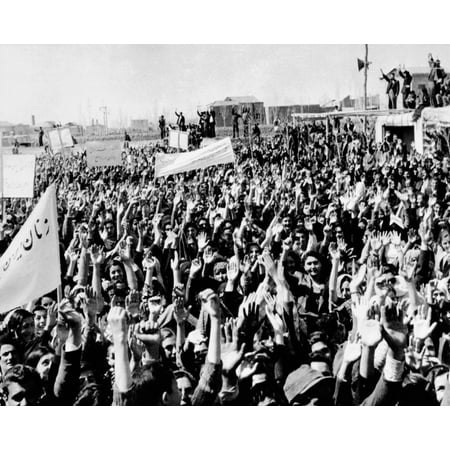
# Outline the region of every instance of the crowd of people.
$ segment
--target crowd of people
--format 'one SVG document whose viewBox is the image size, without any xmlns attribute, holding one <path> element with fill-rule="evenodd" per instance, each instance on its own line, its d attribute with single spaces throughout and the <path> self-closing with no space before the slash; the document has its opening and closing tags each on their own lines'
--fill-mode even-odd
<svg viewBox="0 0 450 450">
<path fill-rule="evenodd" d="M 162 144 L 137 146 L 129 141 L 120 167 L 88 168 L 85 153 L 66 156 L 46 154 L 37 158 L 34 200 L 8 200 L 0 229 L 0 253 L 4 252 L 46 188 L 56 182 L 63 294 L 52 292 L 1 316 L 0 348 L 1 402 L 5 405 L 433 405 L 449 404 L 450 328 L 450 207 L 448 154 L 439 148 L 423 156 L 406 147 L 396 136 L 390 136 L 381 144 L 374 143 L 369 134 L 349 121 L 327 128 L 321 123 L 305 123 L 281 133 L 248 142 L 234 141 L 236 163 L 154 179 L 154 154 L 168 149 Z"/>
<path fill-rule="evenodd" d="M 176 121 L 176 125 L 167 122 L 163 114 L 158 121 L 158 125 L 160 132 L 160 140 L 168 139 L 169 137 L 170 130 L 180 131 L 188 133 L 189 144 L 194 148 L 199 148 L 202 139 L 207 138 L 216 138 L 216 128 L 215 113 L 212 109 L 207 111 L 197 112 L 199 119 L 198 124 L 192 123 L 186 123 L 186 119 L 182 112 L 175 111 Z"/>
<path fill-rule="evenodd" d="M 427 85 L 420 86 L 420 92 L 416 93 L 412 88 L 413 77 L 404 65 L 385 74 L 381 69 L 382 80 L 387 81 L 386 93 L 388 96 L 388 109 L 397 109 L 397 99 L 400 92 L 402 95 L 402 104 L 404 109 L 422 109 L 429 106 L 436 107 L 450 106 L 450 79 L 442 67 L 439 59 L 434 59 L 431 53 L 428 56 L 428 63 L 430 70 Z M 397 73 L 403 80 L 402 88 L 400 90 L 400 82 L 396 77 Z"/>
</svg>

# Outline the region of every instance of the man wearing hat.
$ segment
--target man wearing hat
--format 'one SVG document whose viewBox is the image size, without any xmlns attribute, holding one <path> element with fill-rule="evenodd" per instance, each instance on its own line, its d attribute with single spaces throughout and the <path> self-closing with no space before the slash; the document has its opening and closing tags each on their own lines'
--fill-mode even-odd
<svg viewBox="0 0 450 450">
<path fill-rule="evenodd" d="M 334 386 L 334 379 L 332 376 L 324 375 L 320 372 L 312 369 L 310 366 L 305 364 L 289 374 L 284 385 L 284 392 L 290 406 L 332 406 L 332 402 Z"/>
</svg>

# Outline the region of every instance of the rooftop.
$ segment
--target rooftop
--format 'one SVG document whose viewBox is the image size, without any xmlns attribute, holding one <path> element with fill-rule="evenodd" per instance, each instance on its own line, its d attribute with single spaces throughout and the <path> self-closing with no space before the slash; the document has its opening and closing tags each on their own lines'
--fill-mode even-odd
<svg viewBox="0 0 450 450">
<path fill-rule="evenodd" d="M 260 103 L 260 102 L 256 97 L 252 96 L 236 96 L 234 97 L 227 97 L 225 98 L 225 102 L 245 103 Z"/>
</svg>

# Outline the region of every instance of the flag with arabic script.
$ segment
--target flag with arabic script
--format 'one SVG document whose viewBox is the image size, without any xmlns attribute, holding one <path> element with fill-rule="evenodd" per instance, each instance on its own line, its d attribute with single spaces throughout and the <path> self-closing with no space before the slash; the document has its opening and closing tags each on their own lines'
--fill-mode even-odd
<svg viewBox="0 0 450 450">
<path fill-rule="evenodd" d="M 56 202 L 56 188 L 52 184 L 46 191 L 22 227 L 0 259 L 0 313 L 8 311 L 16 307 L 21 306 L 57 288 L 60 283 L 60 270 L 59 247 Z"/>
</svg>

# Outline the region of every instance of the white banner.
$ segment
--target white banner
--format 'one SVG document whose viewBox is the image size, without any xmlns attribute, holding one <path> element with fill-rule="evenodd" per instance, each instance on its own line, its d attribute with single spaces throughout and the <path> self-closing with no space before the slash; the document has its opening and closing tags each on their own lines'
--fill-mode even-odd
<svg viewBox="0 0 450 450">
<path fill-rule="evenodd" d="M 66 128 L 56 128 L 47 132 L 49 142 L 53 153 L 59 153 L 64 148 L 73 147 L 74 145 L 70 129 Z"/>
<path fill-rule="evenodd" d="M 177 131 L 173 130 L 170 130 L 169 135 L 169 147 L 178 148 L 185 150 L 189 149 L 188 148 L 188 142 L 189 134 L 186 132 Z"/>
<path fill-rule="evenodd" d="M 202 148 L 212 144 L 216 143 L 221 139 L 219 138 L 203 138 L 200 144 L 200 148 Z"/>
<path fill-rule="evenodd" d="M 34 300 L 58 287 L 60 283 L 60 268 L 58 230 L 56 203 L 56 193 L 55 186 L 51 185 L 46 191 L 27 220 L 0 259 L 0 313 L 5 312 Z"/>
<path fill-rule="evenodd" d="M 87 154 L 87 163 L 88 167 L 105 166 L 122 166 L 122 147 L 123 143 L 120 141 L 90 141 L 85 143 Z"/>
<path fill-rule="evenodd" d="M 0 173 L 0 177 L 3 176 L 3 183 L 0 182 L 0 186 L 3 186 L 2 198 L 34 198 L 34 192 L 35 160 L 35 155 L 3 155 L 3 167 Z"/>
<path fill-rule="evenodd" d="M 155 156 L 155 177 L 162 177 L 178 173 L 185 172 L 192 170 L 205 168 L 214 165 L 230 163 L 234 163 L 235 159 L 230 138 L 229 137 L 195 151 L 184 153 L 176 153 L 172 154 L 158 153 Z"/>
</svg>

